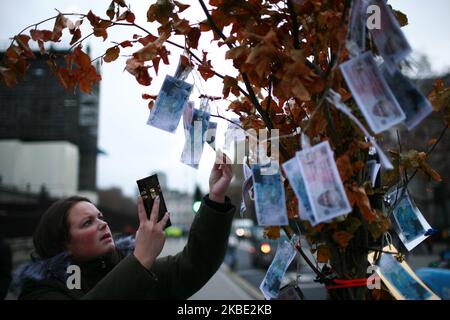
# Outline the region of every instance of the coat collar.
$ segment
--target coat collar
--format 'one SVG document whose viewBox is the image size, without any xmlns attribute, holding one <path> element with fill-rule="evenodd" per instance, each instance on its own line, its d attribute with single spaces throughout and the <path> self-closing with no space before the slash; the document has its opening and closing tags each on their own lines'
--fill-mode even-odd
<svg viewBox="0 0 450 320">
<path fill-rule="evenodd" d="M 80 267 L 82 276 L 82 289 L 87 291 L 109 272 L 113 269 L 116 264 L 124 257 L 133 253 L 136 239 L 132 236 L 118 238 L 115 242 L 116 251 L 110 253 L 89 261 L 78 262 L 73 261 L 67 250 L 47 259 L 38 259 L 22 264 L 15 269 L 12 282 L 9 289 L 18 297 L 26 281 L 39 281 L 49 279 L 53 279 L 65 282 L 70 275 L 67 272 L 67 268 L 71 265 L 77 265 Z"/>
</svg>

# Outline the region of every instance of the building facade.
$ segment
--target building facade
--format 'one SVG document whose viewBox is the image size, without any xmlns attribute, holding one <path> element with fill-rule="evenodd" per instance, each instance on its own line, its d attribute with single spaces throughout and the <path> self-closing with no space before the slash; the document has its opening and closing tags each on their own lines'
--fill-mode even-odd
<svg viewBox="0 0 450 320">
<path fill-rule="evenodd" d="M 57 79 L 46 64 L 45 57 L 36 52 L 36 59 L 30 61 L 30 66 L 26 76 L 19 84 L 11 88 L 0 82 L 0 140 L 18 140 L 24 142 L 33 142 L 66 141 L 78 147 L 79 157 L 77 184 L 77 190 L 96 192 L 96 180 L 99 102 L 99 87 L 94 87 L 91 95 L 82 93 L 78 89 L 74 92 L 68 92 L 60 85 Z M 3 58 L 3 53 L 0 53 L 0 58 Z"/>
</svg>

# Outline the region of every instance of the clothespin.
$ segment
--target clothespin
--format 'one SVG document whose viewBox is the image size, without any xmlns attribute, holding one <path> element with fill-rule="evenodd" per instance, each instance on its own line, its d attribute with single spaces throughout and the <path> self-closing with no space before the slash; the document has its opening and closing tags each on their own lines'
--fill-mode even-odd
<svg viewBox="0 0 450 320">
<path fill-rule="evenodd" d="M 431 228 L 427 230 L 424 235 L 426 236 L 430 236 L 435 234 L 440 230 L 433 228 Z"/>
</svg>

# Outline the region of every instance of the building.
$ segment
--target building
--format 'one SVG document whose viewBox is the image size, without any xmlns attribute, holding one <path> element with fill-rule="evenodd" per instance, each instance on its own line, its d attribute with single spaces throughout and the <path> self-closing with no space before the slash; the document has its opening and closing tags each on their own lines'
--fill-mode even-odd
<svg viewBox="0 0 450 320">
<path fill-rule="evenodd" d="M 74 144 L 64 141 L 34 142 L 23 142 L 19 140 L 0 140 L 0 165 L 1 185 L 14 186 L 18 189 L 37 194 L 43 189 L 54 197 L 64 197 L 76 194 L 78 190 L 79 156 L 79 150 Z"/>
<path fill-rule="evenodd" d="M 36 152 L 38 145 L 30 143 L 41 142 L 66 142 L 78 149 L 78 159 L 74 158 L 68 162 L 78 161 L 77 177 L 74 181 L 76 185 L 76 190 L 82 191 L 88 194 L 95 193 L 96 189 L 97 143 L 99 103 L 99 87 L 94 87 L 92 94 L 88 95 L 77 90 L 73 92 L 67 92 L 59 83 L 56 76 L 52 74 L 46 63 L 45 57 L 35 51 L 36 59 L 30 61 L 30 66 L 25 79 L 16 86 L 11 88 L 0 82 L 0 140 L 17 141 L 16 146 L 24 151 L 33 145 Z M 47 160 L 51 161 L 50 157 L 56 157 L 52 152 Z M 5 176 L 4 169 L 0 175 Z M 30 184 L 35 184 L 35 181 L 29 181 Z M 0 58 L 3 58 L 3 53 L 0 53 Z M 40 154 L 46 153 L 41 149 Z M 47 161 L 41 157 L 41 161 Z M 2 181 L 8 180 L 2 177 Z"/>
</svg>

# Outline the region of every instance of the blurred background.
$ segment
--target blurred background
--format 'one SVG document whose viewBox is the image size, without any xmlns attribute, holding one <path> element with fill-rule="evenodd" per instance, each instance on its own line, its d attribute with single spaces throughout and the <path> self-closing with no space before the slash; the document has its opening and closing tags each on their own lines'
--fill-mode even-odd
<svg viewBox="0 0 450 320">
<path fill-rule="evenodd" d="M 0 238 L 12 251 L 12 268 L 27 260 L 32 249 L 31 237 L 37 222 L 44 211 L 54 200 L 76 194 L 88 196 L 104 214 L 115 235 L 133 234 L 137 228 L 136 199 L 137 194 L 136 180 L 157 172 L 174 228 L 167 230 L 169 239 L 165 254 L 171 254 L 181 249 L 200 200 L 208 191 L 208 176 L 214 160 L 214 151 L 206 145 L 199 169 L 195 170 L 179 162 L 185 138 L 181 124 L 174 135 L 145 125 L 149 112 L 146 101 L 141 99 L 142 93 L 157 94 L 165 75 L 174 73 L 181 51 L 171 46 L 170 65 L 160 67 L 159 75 L 151 74 L 153 80 L 150 87 L 140 86 L 130 74 L 123 72 L 126 56 L 122 56 L 113 64 L 96 64 L 104 80 L 88 95 L 77 91 L 73 93 L 64 91 L 39 55 L 31 65 L 26 78 L 11 89 L 0 83 Z M 407 74 L 425 94 L 430 92 L 435 79 L 442 78 L 446 84 L 450 85 L 450 44 L 448 40 L 450 3 L 446 0 L 434 0 L 418 2 L 397 0 L 388 2 L 409 16 L 409 25 L 403 29 L 414 51 Z M 257 289 L 276 250 L 276 242 L 263 240 L 261 228 L 256 227 L 254 212 L 249 208 L 242 216 L 237 213 L 230 240 L 230 249 L 225 261 L 226 280 L 215 279 L 212 284 L 218 298 L 227 296 L 220 281 L 228 281 L 230 277 L 244 289 L 243 298 L 261 299 Z M 427 182 L 419 177 L 411 183 L 411 190 L 420 209 L 431 225 L 440 231 L 410 254 L 412 267 L 422 267 L 440 259 L 439 254 L 448 244 L 450 227 L 450 173 L 449 166 L 450 138 L 448 132 L 428 161 L 441 174 L 443 183 Z M 110 1 L 65 0 L 32 2 L 24 0 L 3 2 L 0 17 L 0 60 L 11 42 L 10 38 L 25 27 L 43 20 L 55 14 L 54 7 L 63 12 L 87 12 L 90 8 L 95 14 L 104 16 Z M 442 122 L 435 112 L 411 132 L 400 131 L 403 149 L 415 148 L 424 151 L 429 140 L 438 136 L 442 129 Z M 305 285 L 307 298 L 324 298 L 324 289 L 314 281 L 314 276 L 300 260 L 288 273 L 284 283 L 297 280 L 297 274 Z M 123 28 L 111 32 L 107 41 L 88 39 L 84 46 L 94 60 L 115 42 L 126 40 L 139 31 Z M 195 85 L 191 99 L 198 103 L 200 94 L 220 97 L 222 89 L 221 79 L 211 79 L 206 84 L 195 70 L 187 80 Z M 233 68 L 229 62 L 223 59 L 225 48 L 210 48 L 208 35 L 201 39 L 200 47 L 207 48 L 216 71 L 233 76 Z M 229 194 L 236 206 L 240 207 L 243 177 L 241 165 L 234 165 L 235 174 Z M 156 28 L 144 21 L 149 2 L 128 1 L 136 15 L 136 23 L 144 25 L 153 32 Z M 212 112 L 229 118 L 236 117 L 225 110 L 230 101 L 224 100 L 211 104 Z M 218 125 L 216 146 L 221 147 L 228 122 L 216 118 Z M 386 147 L 397 147 L 397 134 L 393 131 L 382 136 Z M 193 2 L 190 19 L 198 22 L 205 19 L 197 2 Z M 52 50 L 59 52 L 67 50 L 69 37 L 66 33 L 64 41 Z M 52 29 L 53 21 L 38 27 L 42 29 Z M 175 42 L 182 43 L 182 39 L 174 37 Z M 204 297 L 215 297 L 210 293 Z"/>
</svg>

